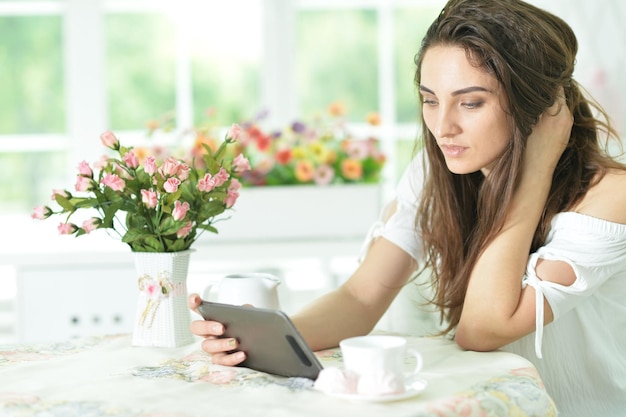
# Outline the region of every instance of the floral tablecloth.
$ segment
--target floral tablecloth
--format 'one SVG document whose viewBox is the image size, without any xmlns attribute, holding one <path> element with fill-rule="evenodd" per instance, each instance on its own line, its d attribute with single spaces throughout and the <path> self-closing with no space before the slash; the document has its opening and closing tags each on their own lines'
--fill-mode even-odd
<svg viewBox="0 0 626 417">
<path fill-rule="evenodd" d="M 198 342 L 176 349 L 132 347 L 129 334 L 73 340 L 56 344 L 0 346 L 0 416 L 93 417 L 107 416 L 116 417 L 271 416 L 374 416 L 453 417 L 557 416 L 557 412 L 536 371 L 529 362 L 518 356 L 503 352 L 480 353 L 463 351 L 451 341 L 440 338 L 408 338 L 410 346 L 419 350 L 424 358 L 422 377 L 428 384 L 425 390 L 412 398 L 389 403 L 369 403 L 333 398 L 313 389 L 309 379 L 279 377 L 243 368 L 222 367 L 211 363 L 210 356 L 200 351 Z M 338 348 L 316 353 L 324 366 L 341 366 L 341 358 Z"/>
</svg>

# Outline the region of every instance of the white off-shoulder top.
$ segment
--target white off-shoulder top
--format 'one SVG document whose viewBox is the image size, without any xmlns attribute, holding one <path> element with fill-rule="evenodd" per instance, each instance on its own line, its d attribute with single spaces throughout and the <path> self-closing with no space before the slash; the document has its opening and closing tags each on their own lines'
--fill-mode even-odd
<svg viewBox="0 0 626 417">
<path fill-rule="evenodd" d="M 560 411 L 560 417 L 626 417 L 626 225 L 615 223 L 573 212 L 559 213 L 553 220 L 546 243 L 537 252 L 530 255 L 525 275 L 519 279 L 522 286 L 531 285 L 536 291 L 536 331 L 501 349 L 520 354 L 535 364 Z M 415 221 L 419 196 L 424 182 L 419 154 L 405 172 L 396 190 L 396 211 L 391 216 L 383 210 L 380 220 L 373 225 L 365 242 L 362 254 L 366 253 L 370 243 L 374 238 L 383 237 L 398 246 L 418 261 L 423 257 L 423 247 L 416 230 Z M 564 261 L 571 265 L 576 275 L 575 283 L 567 286 L 540 280 L 535 273 L 535 266 L 539 258 Z M 543 302 L 545 296 L 554 314 L 554 321 L 543 327 Z M 391 210 L 391 204 L 385 210 Z"/>
</svg>

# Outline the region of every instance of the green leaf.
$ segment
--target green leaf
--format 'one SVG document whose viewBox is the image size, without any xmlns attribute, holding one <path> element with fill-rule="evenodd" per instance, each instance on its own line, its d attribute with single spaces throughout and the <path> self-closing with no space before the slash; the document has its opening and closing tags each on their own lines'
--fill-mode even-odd
<svg viewBox="0 0 626 417">
<path fill-rule="evenodd" d="M 222 213 L 226 210 L 225 206 L 223 202 L 218 200 L 214 200 L 202 204 L 198 209 L 197 222 L 201 223 Z"/>
<path fill-rule="evenodd" d="M 208 145 L 203 143 L 203 146 L 206 152 L 203 156 L 205 164 L 209 173 L 212 175 L 216 174 L 219 171 L 220 165 L 217 160 L 211 149 Z M 217 156 L 224 147 L 224 142 L 220 147 L 216 153 Z"/>
<path fill-rule="evenodd" d="M 158 230 L 160 234 L 164 235 L 168 235 L 173 234 L 177 232 L 186 224 L 182 222 L 179 222 L 168 216 L 162 220 L 159 226 Z"/>
<path fill-rule="evenodd" d="M 99 205 L 99 201 L 95 198 L 74 198 L 71 200 L 76 208 L 76 209 L 83 208 L 87 208 L 96 207 Z"/>
<path fill-rule="evenodd" d="M 153 236 L 149 236 L 144 239 L 143 240 L 146 248 L 148 248 L 152 249 L 151 251 L 157 252 L 161 252 L 165 251 L 165 249 L 163 245 L 158 239 Z"/>
<path fill-rule="evenodd" d="M 55 199 L 55 200 L 63 209 L 65 211 L 73 212 L 75 209 L 74 205 L 68 199 L 64 197 L 59 194 L 56 194 Z"/>
<path fill-rule="evenodd" d="M 118 200 L 118 201 L 112 204 L 104 210 L 104 216 L 102 220 L 102 224 L 104 228 L 114 228 L 113 221 L 117 212 L 121 207 L 123 202 Z"/>
<path fill-rule="evenodd" d="M 187 245 L 185 239 L 176 239 L 174 240 L 169 240 L 166 242 L 167 250 L 171 252 L 176 252 L 185 250 Z"/>
<path fill-rule="evenodd" d="M 108 187 L 105 187 L 104 192 L 104 194 L 107 200 L 113 203 L 121 202 L 123 201 L 121 196 L 115 191 Z"/>
<path fill-rule="evenodd" d="M 144 216 L 134 213 L 128 213 L 126 217 L 126 225 L 129 230 L 134 229 L 144 229 L 150 226 Z"/>
<path fill-rule="evenodd" d="M 216 228 L 209 224 L 199 224 L 196 226 L 200 229 L 202 229 L 213 233 L 218 234 L 218 230 Z"/>
</svg>

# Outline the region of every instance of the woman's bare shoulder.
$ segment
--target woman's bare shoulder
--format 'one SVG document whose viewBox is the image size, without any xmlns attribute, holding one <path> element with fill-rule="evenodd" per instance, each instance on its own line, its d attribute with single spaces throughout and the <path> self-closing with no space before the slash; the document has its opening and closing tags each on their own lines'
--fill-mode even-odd
<svg viewBox="0 0 626 417">
<path fill-rule="evenodd" d="M 609 170 L 598 183 L 591 188 L 580 203 L 575 207 L 575 211 L 584 214 L 616 223 L 626 224 L 626 171 L 618 170 Z"/>
</svg>

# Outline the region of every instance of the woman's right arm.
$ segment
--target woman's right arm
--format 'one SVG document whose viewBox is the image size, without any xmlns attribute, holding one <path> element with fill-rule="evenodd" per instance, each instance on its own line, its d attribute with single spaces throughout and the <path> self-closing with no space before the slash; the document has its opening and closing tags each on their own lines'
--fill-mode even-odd
<svg viewBox="0 0 626 417">
<path fill-rule="evenodd" d="M 317 350 L 337 346 L 340 340 L 351 336 L 367 334 L 371 331 L 417 267 L 415 260 L 406 252 L 384 238 L 378 238 L 372 244 L 366 256 L 354 273 L 342 286 L 316 300 L 292 317 L 293 322 L 313 350 Z M 245 352 L 227 353 L 237 349 L 237 340 L 221 337 L 225 329 L 221 323 L 199 320 L 191 323 L 192 333 L 204 337 L 201 348 L 212 355 L 212 363 L 224 365 L 235 365 L 245 360 Z M 192 294 L 189 298 L 189 307 L 194 311 L 201 301 L 197 294 Z"/>
<path fill-rule="evenodd" d="M 366 256 L 349 280 L 337 289 L 319 298 L 293 317 L 293 321 L 311 348 L 317 350 L 337 346 L 340 340 L 345 338 L 369 333 L 380 319 L 417 267 L 415 260 L 403 250 L 384 238 L 378 238 L 372 244 Z"/>
</svg>

